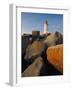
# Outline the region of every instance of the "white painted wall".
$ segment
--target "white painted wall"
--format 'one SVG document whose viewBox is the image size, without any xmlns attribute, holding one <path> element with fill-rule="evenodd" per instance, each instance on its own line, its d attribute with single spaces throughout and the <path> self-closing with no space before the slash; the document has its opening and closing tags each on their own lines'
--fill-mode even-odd
<svg viewBox="0 0 72 90">
<path fill-rule="evenodd" d="M 44 34 L 48 33 L 48 25 L 45 21 L 44 26 Z"/>
</svg>

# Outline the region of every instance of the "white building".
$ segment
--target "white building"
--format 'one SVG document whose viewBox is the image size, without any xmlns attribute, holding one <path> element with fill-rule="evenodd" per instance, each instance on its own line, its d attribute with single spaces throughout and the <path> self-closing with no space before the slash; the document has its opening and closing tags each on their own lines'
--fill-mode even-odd
<svg viewBox="0 0 72 90">
<path fill-rule="evenodd" d="M 46 20 L 44 24 L 44 34 L 47 34 L 48 32 L 48 21 Z"/>
</svg>

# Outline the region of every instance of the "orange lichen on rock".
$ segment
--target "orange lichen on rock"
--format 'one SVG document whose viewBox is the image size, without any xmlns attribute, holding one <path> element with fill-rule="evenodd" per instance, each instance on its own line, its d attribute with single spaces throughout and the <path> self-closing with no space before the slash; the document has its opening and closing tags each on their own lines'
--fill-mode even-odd
<svg viewBox="0 0 72 90">
<path fill-rule="evenodd" d="M 56 69 L 62 73 L 63 73 L 63 44 L 61 44 L 59 45 L 53 46 L 48 48 L 47 51 L 47 59 Z"/>
</svg>

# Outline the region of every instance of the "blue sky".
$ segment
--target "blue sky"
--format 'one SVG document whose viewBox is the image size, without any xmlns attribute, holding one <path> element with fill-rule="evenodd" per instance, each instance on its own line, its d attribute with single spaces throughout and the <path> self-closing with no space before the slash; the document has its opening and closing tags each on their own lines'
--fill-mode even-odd
<svg viewBox="0 0 72 90">
<path fill-rule="evenodd" d="M 48 31 L 51 32 L 59 31 L 59 32 L 63 33 L 63 15 L 61 14 L 50 14 L 36 13 L 26 13 L 22 12 L 21 15 L 21 27 L 22 31 L 21 29 L 22 33 L 32 33 L 33 30 L 39 30 L 42 34 L 44 31 L 44 23 L 47 19 L 48 23 Z"/>
</svg>

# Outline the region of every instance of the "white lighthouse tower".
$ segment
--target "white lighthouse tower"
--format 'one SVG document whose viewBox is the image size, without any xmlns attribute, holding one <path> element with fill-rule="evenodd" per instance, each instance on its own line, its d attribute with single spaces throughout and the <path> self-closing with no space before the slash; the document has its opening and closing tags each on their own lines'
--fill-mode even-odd
<svg viewBox="0 0 72 90">
<path fill-rule="evenodd" d="M 48 32 L 48 21 L 46 20 L 44 24 L 44 34 L 47 34 Z"/>
</svg>

